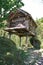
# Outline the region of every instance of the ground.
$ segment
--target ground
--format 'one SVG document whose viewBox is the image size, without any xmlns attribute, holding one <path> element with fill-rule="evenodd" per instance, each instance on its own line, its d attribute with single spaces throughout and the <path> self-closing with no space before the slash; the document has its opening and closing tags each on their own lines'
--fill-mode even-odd
<svg viewBox="0 0 43 65">
<path fill-rule="evenodd" d="M 24 60 L 26 61 L 24 61 L 26 65 L 43 65 L 43 49 L 38 50 L 30 48 L 31 49 L 28 49 L 27 53 L 26 51 L 27 59 Z"/>
</svg>

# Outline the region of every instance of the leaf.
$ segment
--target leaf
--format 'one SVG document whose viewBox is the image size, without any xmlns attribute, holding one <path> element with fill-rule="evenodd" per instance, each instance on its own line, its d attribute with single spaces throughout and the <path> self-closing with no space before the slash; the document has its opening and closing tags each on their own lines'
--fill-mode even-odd
<svg viewBox="0 0 43 65">
<path fill-rule="evenodd" d="M 22 0 L 0 0 L 0 22 L 2 22 L 4 20 L 8 19 L 8 13 L 7 12 L 11 10 L 15 10 L 15 7 L 18 8 L 22 7 L 24 4 L 23 4 Z M 16 6 L 14 7 L 14 6 Z M 13 7 L 14 7 L 14 8 Z"/>
</svg>

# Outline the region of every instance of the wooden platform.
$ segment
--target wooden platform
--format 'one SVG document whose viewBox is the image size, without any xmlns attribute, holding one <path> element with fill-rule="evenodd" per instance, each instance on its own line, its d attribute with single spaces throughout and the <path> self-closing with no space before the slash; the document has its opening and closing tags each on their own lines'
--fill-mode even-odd
<svg viewBox="0 0 43 65">
<path fill-rule="evenodd" d="M 4 30 L 12 34 L 15 34 L 21 36 L 26 36 L 26 35 L 30 36 L 34 36 L 35 34 L 33 32 L 29 31 L 24 27 L 24 28 L 17 27 L 14 27 L 10 28 L 5 28 Z"/>
</svg>

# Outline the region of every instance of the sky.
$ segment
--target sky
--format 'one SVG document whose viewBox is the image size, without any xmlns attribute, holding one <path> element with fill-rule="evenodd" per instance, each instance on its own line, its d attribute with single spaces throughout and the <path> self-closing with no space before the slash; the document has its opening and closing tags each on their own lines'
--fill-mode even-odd
<svg viewBox="0 0 43 65">
<path fill-rule="evenodd" d="M 38 19 L 42 17 L 43 17 L 43 4 L 42 0 L 22 0 L 24 4 L 25 5 L 21 8 L 31 14 L 33 18 L 34 19 L 38 18 Z"/>
</svg>

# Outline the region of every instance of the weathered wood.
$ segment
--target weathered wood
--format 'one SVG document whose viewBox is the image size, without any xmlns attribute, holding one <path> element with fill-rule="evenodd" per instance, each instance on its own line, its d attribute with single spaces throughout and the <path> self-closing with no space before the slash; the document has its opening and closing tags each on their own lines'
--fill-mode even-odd
<svg viewBox="0 0 43 65">
<path fill-rule="evenodd" d="M 12 20 L 12 22 L 18 22 L 26 20 L 25 19 L 25 17 L 19 17 L 17 18 Z"/>
<path fill-rule="evenodd" d="M 11 39 L 11 33 L 9 31 L 8 36 L 8 38 Z"/>
<path fill-rule="evenodd" d="M 19 45 L 21 48 L 21 36 L 18 37 L 20 37 L 20 41 Z"/>
<path fill-rule="evenodd" d="M 9 20 L 8 24 L 9 22 L 8 27 L 8 28 L 4 30 L 6 31 L 10 32 L 9 31 L 12 33 L 16 34 L 20 36 L 24 36 L 29 35 L 27 36 L 31 35 L 32 36 L 33 35 L 34 37 L 35 33 L 35 29 L 37 25 L 36 24 L 33 19 L 31 15 L 23 10 L 19 9 L 16 9 L 18 10 L 14 13 L 15 12 L 10 12 L 9 18 L 8 22 Z M 15 32 L 14 33 L 14 31 L 15 31 Z M 31 32 L 30 33 L 30 31 L 31 31 Z"/>
<path fill-rule="evenodd" d="M 28 44 L 28 35 L 26 35 L 26 44 Z"/>
<path fill-rule="evenodd" d="M 31 36 L 36 35 L 32 32 L 27 30 L 28 29 L 16 27 L 11 27 L 13 28 L 6 28 L 5 31 L 7 31 L 11 33 L 11 34 L 15 34 L 21 36 L 26 36 L 26 35 L 30 36 L 31 34 Z"/>
</svg>

